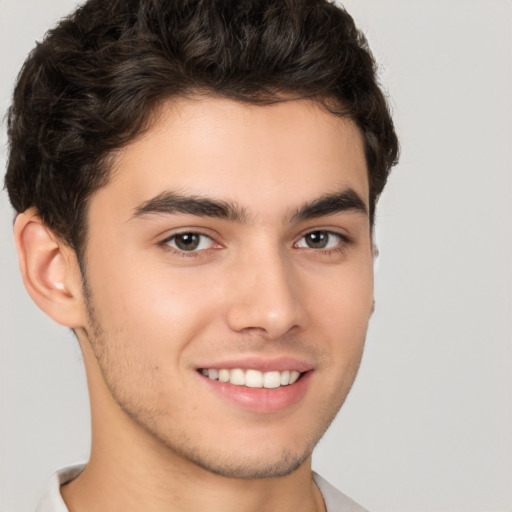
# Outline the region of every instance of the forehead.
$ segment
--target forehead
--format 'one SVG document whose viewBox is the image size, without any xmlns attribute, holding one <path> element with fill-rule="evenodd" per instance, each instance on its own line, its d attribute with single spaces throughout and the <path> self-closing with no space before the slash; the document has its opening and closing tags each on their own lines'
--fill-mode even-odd
<svg viewBox="0 0 512 512">
<path fill-rule="evenodd" d="M 280 208 L 293 209 L 295 205 L 311 200 L 318 196 L 336 192 L 344 188 L 352 188 L 368 205 L 368 178 L 362 138 L 359 130 L 352 121 L 334 116 L 312 100 L 297 100 L 262 106 L 209 97 L 199 97 L 164 103 L 156 113 L 152 126 L 138 139 L 119 151 L 115 156 L 111 181 L 92 198 L 91 208 L 116 208 L 126 217 L 130 216 L 139 205 L 166 191 L 189 195 L 212 197 L 240 204 L 249 215 L 269 213 Z"/>
</svg>

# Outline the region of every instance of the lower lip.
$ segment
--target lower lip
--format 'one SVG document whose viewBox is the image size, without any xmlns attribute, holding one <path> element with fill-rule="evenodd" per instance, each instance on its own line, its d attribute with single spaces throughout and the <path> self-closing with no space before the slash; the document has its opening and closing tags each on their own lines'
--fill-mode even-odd
<svg viewBox="0 0 512 512">
<path fill-rule="evenodd" d="M 235 405 L 246 410 L 259 413 L 269 413 L 282 411 L 298 403 L 304 398 L 311 380 L 313 371 L 307 371 L 293 384 L 271 389 L 265 388 L 252 388 L 226 383 L 211 379 L 198 373 L 198 375 L 204 382 L 208 386 L 210 390 Z"/>
</svg>

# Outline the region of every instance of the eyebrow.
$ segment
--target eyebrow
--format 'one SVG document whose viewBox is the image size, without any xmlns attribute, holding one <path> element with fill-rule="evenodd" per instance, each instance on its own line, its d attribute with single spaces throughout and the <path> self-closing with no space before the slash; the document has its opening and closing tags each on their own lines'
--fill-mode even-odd
<svg viewBox="0 0 512 512">
<path fill-rule="evenodd" d="M 246 214 L 245 210 L 234 203 L 197 196 L 188 196 L 170 192 L 163 192 L 157 196 L 144 202 L 136 208 L 132 218 L 138 218 L 153 214 L 186 214 L 207 217 L 219 218 L 241 223 L 246 220 Z"/>
<path fill-rule="evenodd" d="M 350 187 L 340 192 L 326 195 L 306 204 L 295 211 L 291 217 L 291 221 L 297 223 L 307 220 L 330 215 L 347 211 L 354 211 L 368 216 L 368 210 L 365 203 L 358 193 L 351 189 Z"/>
<path fill-rule="evenodd" d="M 135 208 L 132 218 L 140 218 L 148 215 L 161 214 L 186 214 L 205 217 L 218 218 L 240 223 L 246 222 L 248 217 L 245 209 L 235 203 L 199 196 L 189 196 L 167 191 L 144 202 Z M 290 219 L 291 223 L 299 223 L 307 220 L 330 215 L 347 211 L 354 211 L 368 215 L 368 210 L 362 198 L 351 187 L 339 192 L 322 196 L 300 207 L 291 214 Z"/>
</svg>

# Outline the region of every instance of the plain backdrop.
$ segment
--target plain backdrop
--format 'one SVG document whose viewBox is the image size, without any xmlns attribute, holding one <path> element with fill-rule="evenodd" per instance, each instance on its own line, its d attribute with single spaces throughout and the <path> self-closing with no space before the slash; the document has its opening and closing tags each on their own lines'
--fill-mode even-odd
<svg viewBox="0 0 512 512">
<path fill-rule="evenodd" d="M 381 66 L 381 80 L 390 95 L 403 154 L 379 206 L 377 237 L 381 252 L 376 280 L 376 305 L 360 374 L 344 408 L 315 453 L 314 467 L 335 485 L 374 512 L 510 512 L 512 508 L 512 262 L 512 2 L 505 0 L 349 0 L 344 3 L 367 35 Z M 89 415 L 85 382 L 78 345 L 70 332 L 52 323 L 31 302 L 20 281 L 11 235 L 12 213 L 4 190 L 0 198 L 1 456 L 1 512 L 31 511 L 54 469 L 87 458 L 89 446 Z M 15 77 L 26 55 L 47 28 L 77 4 L 72 0 L 0 0 L 0 111 L 5 114 Z M 5 169 L 5 125 L 1 137 L 0 166 Z"/>
</svg>

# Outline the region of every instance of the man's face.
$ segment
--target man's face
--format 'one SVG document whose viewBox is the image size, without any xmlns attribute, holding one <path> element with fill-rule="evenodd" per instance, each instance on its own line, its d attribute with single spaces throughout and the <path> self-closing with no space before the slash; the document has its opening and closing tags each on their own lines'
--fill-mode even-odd
<svg viewBox="0 0 512 512">
<path fill-rule="evenodd" d="M 308 100 L 290 101 L 270 106 L 252 106 L 222 99 L 200 98 L 164 105 L 154 125 L 144 135 L 117 154 L 111 181 L 91 198 L 85 261 L 90 321 L 80 337 L 84 345 L 86 332 L 110 394 L 121 408 L 127 425 L 135 425 L 165 452 L 221 474 L 241 477 L 274 476 L 288 473 L 307 458 L 343 403 L 357 373 L 373 301 L 372 249 L 368 213 L 368 180 L 361 135 L 351 121 L 339 119 Z M 104 423 L 105 432 L 121 426 Z"/>
</svg>

